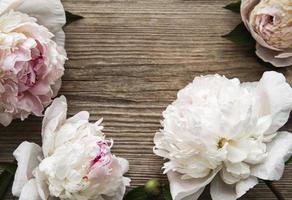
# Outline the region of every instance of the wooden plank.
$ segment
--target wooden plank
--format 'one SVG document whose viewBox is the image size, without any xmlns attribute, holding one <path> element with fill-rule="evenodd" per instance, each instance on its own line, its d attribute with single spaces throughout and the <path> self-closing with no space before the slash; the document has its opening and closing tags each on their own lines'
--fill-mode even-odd
<svg viewBox="0 0 292 200">
<path fill-rule="evenodd" d="M 65 28 L 67 38 L 66 47 L 70 59 L 66 64 L 66 70 L 62 88 L 60 93 L 67 96 L 69 103 L 69 112 L 70 116 L 81 110 L 87 110 L 91 112 L 91 120 L 96 121 L 103 116 L 106 135 L 116 140 L 113 152 L 117 155 L 127 158 L 130 162 L 130 170 L 127 175 L 132 178 L 132 186 L 140 185 L 152 178 L 156 178 L 166 181 L 166 177 L 162 173 L 161 168 L 164 160 L 152 154 L 154 133 L 160 129 L 161 112 L 176 98 L 176 92 L 198 75 L 219 73 L 231 77 L 238 77 L 243 81 L 254 81 L 259 79 L 264 71 L 270 70 L 257 63 L 255 58 L 249 55 L 244 47 L 238 47 L 220 36 L 228 32 L 240 21 L 239 16 L 222 8 L 230 0 L 81 0 L 63 0 L 66 10 L 85 16 L 83 20 L 76 22 Z M 8 128 L 0 127 L 0 161 L 12 161 L 12 151 L 24 140 L 40 143 L 41 118 L 31 117 L 24 122 L 16 121 Z M 275 200 L 274 196 L 264 184 L 260 184 L 241 199 L 254 200 Z M 276 184 L 288 200 L 292 200 L 292 164 L 287 167 L 283 179 Z M 291 68 L 279 69 L 288 79 L 292 84 L 292 73 Z M 292 120 L 286 125 L 285 130 L 292 131 Z M 9 193 L 6 199 L 15 199 Z M 207 194 L 200 199 L 209 199 Z"/>
</svg>

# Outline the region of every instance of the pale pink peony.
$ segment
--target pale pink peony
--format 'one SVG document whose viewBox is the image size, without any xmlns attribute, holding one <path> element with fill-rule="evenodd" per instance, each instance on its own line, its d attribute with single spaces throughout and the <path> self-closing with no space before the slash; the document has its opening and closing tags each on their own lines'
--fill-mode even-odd
<svg viewBox="0 0 292 200">
<path fill-rule="evenodd" d="M 253 37 L 257 42 L 256 49 L 256 54 L 263 60 L 272 64 L 277 67 L 283 67 L 292 65 L 292 4 L 291 0 L 242 0 L 241 9 L 241 13 L 242 19 L 245 25 L 250 32 Z"/>
<path fill-rule="evenodd" d="M 49 1 L 43 0 L 39 1 L 29 0 L 2 0 L 0 3 L 0 123 L 7 127 L 13 119 L 18 118 L 23 120 L 31 114 L 41 116 L 44 109 L 51 101 L 58 91 L 61 85 L 61 78 L 64 72 L 64 65 L 66 58 L 66 53 L 64 49 L 64 34 L 61 27 L 65 24 L 65 13 L 60 0 L 53 0 Z M 38 6 L 38 10 L 34 9 Z"/>
</svg>

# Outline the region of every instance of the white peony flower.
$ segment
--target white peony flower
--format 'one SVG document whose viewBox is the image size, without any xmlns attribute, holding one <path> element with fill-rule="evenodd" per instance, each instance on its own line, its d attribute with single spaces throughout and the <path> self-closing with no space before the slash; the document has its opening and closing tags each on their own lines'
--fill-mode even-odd
<svg viewBox="0 0 292 200">
<path fill-rule="evenodd" d="M 128 161 L 124 159 L 112 155 L 110 150 L 113 144 L 111 140 L 106 140 L 102 131 L 101 120 L 93 124 L 88 122 L 89 116 L 88 112 L 81 112 L 66 120 L 67 104 L 65 97 L 62 97 L 55 99 L 51 106 L 46 110 L 43 122 L 42 134 L 43 144 L 42 148 L 36 144 L 32 143 L 24 142 L 15 150 L 14 155 L 18 163 L 18 167 L 13 185 L 12 192 L 14 196 L 18 196 L 20 200 L 46 200 L 52 197 L 57 197 L 61 199 L 84 200 L 122 200 L 126 188 L 131 180 L 122 176 L 128 171 Z"/>
<path fill-rule="evenodd" d="M 292 106 L 292 90 L 282 74 L 274 72 L 266 72 L 259 82 L 242 83 L 237 79 L 228 79 L 223 76 L 215 75 L 196 77 L 193 82 L 179 92 L 177 100 L 170 105 L 163 114 L 164 118 L 162 124 L 164 128 L 154 137 L 154 153 L 169 160 L 164 166 L 170 182 L 171 192 L 174 200 L 197 200 L 207 184 L 211 183 L 211 195 L 213 200 L 235 200 L 244 194 L 258 183 L 258 178 L 266 180 L 279 180 L 284 170 L 284 163 L 292 154 L 292 134 L 285 132 L 276 132 L 287 122 Z"/>
</svg>

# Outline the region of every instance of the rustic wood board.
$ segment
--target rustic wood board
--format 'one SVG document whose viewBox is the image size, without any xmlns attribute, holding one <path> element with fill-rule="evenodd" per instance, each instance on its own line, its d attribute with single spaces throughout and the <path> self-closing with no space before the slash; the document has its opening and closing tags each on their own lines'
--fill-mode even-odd
<svg viewBox="0 0 292 200">
<path fill-rule="evenodd" d="M 229 2 L 228 0 L 68 0 L 63 0 L 66 10 L 82 15 L 86 18 L 74 23 L 64 29 L 67 36 L 66 44 L 69 60 L 66 65 L 66 70 L 62 88 L 60 93 L 67 96 L 69 103 L 69 116 L 79 111 L 86 110 L 91 111 L 91 120 L 95 121 L 103 117 L 106 134 L 115 140 L 113 152 L 117 155 L 127 158 L 130 162 L 130 170 L 127 175 L 132 178 L 132 186 L 140 185 L 149 179 L 156 178 L 166 181 L 166 177 L 162 173 L 161 169 L 163 160 L 152 153 L 153 144 L 152 140 L 155 133 L 160 127 L 161 113 L 176 97 L 176 93 L 197 75 L 218 73 L 231 77 L 238 77 L 243 81 L 254 81 L 259 79 L 264 71 L 270 70 L 257 63 L 256 59 L 246 53 L 246 48 L 237 46 L 220 37 L 232 29 L 240 20 L 239 16 L 221 8 Z M 0 161 L 9 161 L 13 159 L 12 152 L 23 140 L 40 143 L 41 118 L 31 117 L 24 122 L 16 121 L 7 128 L 0 127 Z M 241 199 L 252 200 L 275 200 L 274 196 L 264 184 L 260 184 Z M 287 200 L 292 200 L 292 164 L 286 167 L 285 176 L 277 184 L 285 196 Z M 292 84 L 292 68 L 278 70 L 284 74 Z M 292 131 L 292 119 L 284 129 Z M 208 200 L 209 196 L 204 196 L 200 199 Z M 16 199 L 7 194 L 7 199 Z"/>
</svg>

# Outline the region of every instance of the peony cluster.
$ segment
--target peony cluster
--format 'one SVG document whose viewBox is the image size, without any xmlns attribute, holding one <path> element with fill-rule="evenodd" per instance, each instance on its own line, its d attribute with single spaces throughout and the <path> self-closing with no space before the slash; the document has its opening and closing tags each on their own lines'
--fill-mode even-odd
<svg viewBox="0 0 292 200">
<path fill-rule="evenodd" d="M 18 167 L 13 185 L 12 191 L 13 195 L 18 196 L 20 200 L 46 200 L 52 197 L 57 197 L 61 199 L 84 200 L 122 200 L 126 188 L 131 180 L 122 176 L 128 171 L 128 161 L 122 158 L 117 157 L 111 153 L 111 148 L 113 144 L 112 140 L 107 140 L 102 132 L 101 120 L 93 124 L 88 122 L 90 113 L 83 111 L 66 120 L 67 106 L 66 100 L 63 96 L 54 100 L 51 106 L 46 110 L 43 122 L 42 133 L 43 144 L 42 148 L 35 143 L 24 142 L 15 150 L 14 155 L 18 163 Z"/>
<path fill-rule="evenodd" d="M 171 193 L 174 200 L 197 200 L 207 184 L 211 183 L 211 195 L 213 200 L 235 200 L 243 195 L 258 183 L 258 179 L 269 180 L 279 180 L 283 174 L 285 163 L 292 154 L 292 134 L 288 132 L 277 132 L 287 122 L 292 106 L 292 89 L 282 74 L 274 72 L 265 72 L 259 82 L 240 83 L 238 79 L 228 79 L 223 76 L 217 75 L 202 76 L 195 78 L 193 82 L 179 92 L 177 98 L 163 113 L 163 129 L 157 133 L 154 139 L 154 153 L 169 160 L 163 165 L 170 182 Z"/>
<path fill-rule="evenodd" d="M 0 3 L 0 125 L 8 126 L 14 118 L 19 118 L 23 120 L 31 114 L 38 116 L 42 116 L 43 109 L 50 103 L 52 98 L 56 95 L 61 85 L 61 78 L 64 72 L 64 65 L 66 58 L 66 53 L 64 49 L 64 34 L 62 27 L 66 22 L 64 10 L 60 0 L 1 0 Z"/>
<path fill-rule="evenodd" d="M 251 33 L 254 38 L 257 42 L 256 51 L 257 55 L 266 62 L 270 62 L 277 67 L 283 67 L 292 65 L 292 4 L 291 0 L 242 0 L 241 9 L 241 13 L 243 21 L 248 29 Z"/>
</svg>

